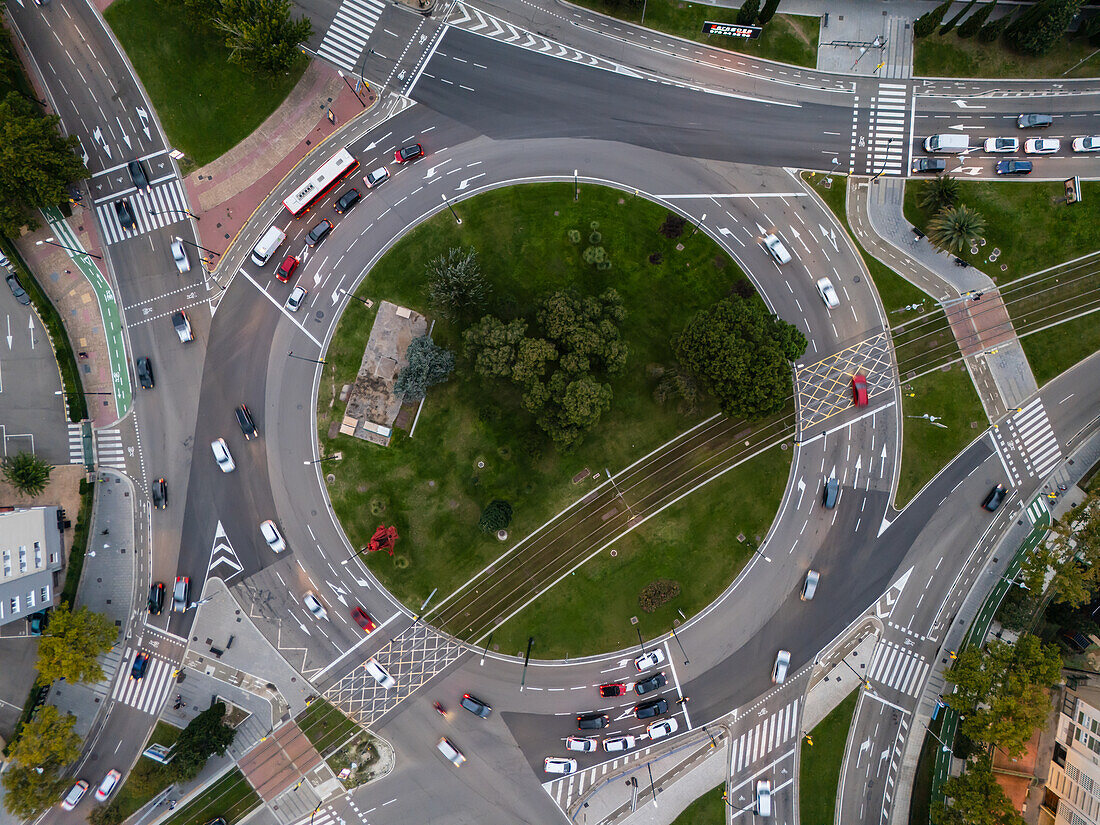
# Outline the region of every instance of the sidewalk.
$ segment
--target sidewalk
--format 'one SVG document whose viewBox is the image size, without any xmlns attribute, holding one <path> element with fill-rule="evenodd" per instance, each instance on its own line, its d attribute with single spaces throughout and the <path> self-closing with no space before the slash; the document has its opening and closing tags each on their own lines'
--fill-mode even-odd
<svg viewBox="0 0 1100 825">
<path fill-rule="evenodd" d="M 221 157 L 190 174 L 184 181 L 192 211 L 202 219 L 196 224 L 201 244 L 221 255 L 225 252 L 256 210 L 284 177 L 323 140 L 350 120 L 367 111 L 378 101 L 373 88 L 366 86 L 358 92 L 361 102 L 335 69 L 314 59 L 286 100 L 251 135 Z M 336 123 L 329 122 L 327 114 L 331 110 Z"/>
</svg>

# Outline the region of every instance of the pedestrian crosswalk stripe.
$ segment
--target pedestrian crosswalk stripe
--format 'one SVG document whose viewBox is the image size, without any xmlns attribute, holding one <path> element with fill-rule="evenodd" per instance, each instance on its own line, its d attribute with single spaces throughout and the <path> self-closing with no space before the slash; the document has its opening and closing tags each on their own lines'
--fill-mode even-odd
<svg viewBox="0 0 1100 825">
<path fill-rule="evenodd" d="M 126 470 L 126 448 L 122 440 L 120 430 L 111 428 L 95 431 L 95 453 L 97 465 Z"/>
<path fill-rule="evenodd" d="M 96 204 L 96 212 L 105 235 L 105 242 L 109 245 L 187 219 L 186 200 L 179 179 L 172 178 L 161 184 L 154 184 L 146 189 L 134 192 L 127 196 L 137 224 L 137 229 L 124 228 L 119 221 L 115 208 L 115 202 L 118 198 L 107 199 L 102 203 Z"/>
<path fill-rule="evenodd" d="M 795 736 L 798 730 L 800 700 L 796 699 L 744 733 L 734 742 L 731 760 L 731 767 L 734 775 L 752 765 Z"/>
<path fill-rule="evenodd" d="M 385 6 L 381 0 L 343 0 L 317 52 L 319 56 L 345 70 L 354 71 L 366 44 Z"/>
<path fill-rule="evenodd" d="M 84 459 L 83 452 L 83 448 L 82 425 L 78 423 L 68 423 L 68 430 L 69 458 L 70 464 L 82 464 Z"/>
<path fill-rule="evenodd" d="M 145 676 L 140 679 L 131 679 L 130 672 L 138 651 L 128 649 L 119 672 L 110 698 L 135 708 L 144 713 L 154 715 L 158 713 L 170 691 L 173 678 L 174 664 L 150 655 L 149 661 Z"/>
<path fill-rule="evenodd" d="M 896 690 L 904 694 L 915 697 L 929 668 L 929 664 L 925 658 L 913 652 L 909 651 L 890 641 L 880 641 L 873 654 L 871 664 L 866 677 L 882 686 Z"/>
</svg>

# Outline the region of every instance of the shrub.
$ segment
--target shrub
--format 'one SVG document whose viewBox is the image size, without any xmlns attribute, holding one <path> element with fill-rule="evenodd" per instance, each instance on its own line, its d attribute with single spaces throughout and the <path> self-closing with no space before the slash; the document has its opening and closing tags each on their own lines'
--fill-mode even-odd
<svg viewBox="0 0 1100 825">
<path fill-rule="evenodd" d="M 589 237 L 589 243 L 594 246 L 599 246 L 602 241 L 602 234 L 597 231 L 593 231 Z"/>
<path fill-rule="evenodd" d="M 681 236 L 687 223 L 686 219 L 672 212 L 669 212 L 659 230 L 660 234 L 669 239 L 675 239 Z"/>
<path fill-rule="evenodd" d="M 648 256 L 648 260 L 650 264 L 657 265 L 663 261 L 663 257 L 662 253 L 658 252 L 654 252 Z"/>
<path fill-rule="evenodd" d="M 914 23 L 913 33 L 915 38 L 924 37 L 931 35 L 941 23 L 943 18 L 952 4 L 953 0 L 946 0 L 934 9 L 920 16 Z"/>
<path fill-rule="evenodd" d="M 570 229 L 567 234 L 570 241 L 575 244 L 579 244 L 581 240 L 581 233 L 576 229 Z"/>
<path fill-rule="evenodd" d="M 987 43 L 992 43 L 998 40 L 1009 23 L 1013 15 L 1010 13 L 999 19 L 991 21 L 982 26 L 978 33 L 977 38 L 980 42 Z"/>
<path fill-rule="evenodd" d="M 491 502 L 484 508 L 478 523 L 478 528 L 485 533 L 494 533 L 505 528 L 510 524 L 513 513 L 512 507 L 508 502 L 498 499 Z"/>
<path fill-rule="evenodd" d="M 759 13 L 759 0 L 745 0 L 738 11 L 737 19 L 737 23 L 741 25 L 753 25 L 755 22 Z"/>
<path fill-rule="evenodd" d="M 939 31 L 939 35 L 942 36 L 954 29 L 963 16 L 969 12 L 978 0 L 970 0 L 970 2 L 965 6 L 955 15 L 942 26 Z"/>
<path fill-rule="evenodd" d="M 980 9 L 965 20 L 959 27 L 956 32 L 959 37 L 965 39 L 970 38 L 976 35 L 985 23 L 997 4 L 997 0 L 983 5 Z"/>
<path fill-rule="evenodd" d="M 757 25 L 764 26 L 771 20 L 774 15 L 779 4 L 780 0 L 766 0 L 765 4 L 757 17 Z"/>
<path fill-rule="evenodd" d="M 729 295 L 739 297 L 743 299 L 750 299 L 755 295 L 756 291 L 751 281 L 747 278 L 743 277 L 733 283 L 729 291 Z"/>
<path fill-rule="evenodd" d="M 677 581 L 666 579 L 658 579 L 645 586 L 639 595 L 639 604 L 642 610 L 647 613 L 652 613 L 665 604 L 680 595 L 681 587 Z"/>
</svg>

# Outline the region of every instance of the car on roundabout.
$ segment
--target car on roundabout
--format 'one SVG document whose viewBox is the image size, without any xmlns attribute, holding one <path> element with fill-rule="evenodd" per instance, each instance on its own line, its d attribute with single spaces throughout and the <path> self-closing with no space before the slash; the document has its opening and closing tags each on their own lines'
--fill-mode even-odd
<svg viewBox="0 0 1100 825">
<path fill-rule="evenodd" d="M 357 606 L 351 610 L 351 616 L 358 626 L 368 634 L 372 633 L 377 627 L 376 623 L 373 619 L 362 607 Z"/>
<path fill-rule="evenodd" d="M 311 591 L 306 591 L 302 598 L 302 602 L 310 613 L 318 620 L 328 620 L 327 610 L 316 595 Z"/>
<path fill-rule="evenodd" d="M 72 811 L 81 800 L 86 793 L 89 787 L 89 783 L 84 780 L 78 780 L 69 790 L 60 803 L 60 809 L 66 811 Z"/>
<path fill-rule="evenodd" d="M 1024 146 L 1024 152 L 1027 154 L 1052 154 L 1058 152 L 1060 148 L 1060 140 L 1053 138 L 1032 138 L 1025 141 Z"/>
<path fill-rule="evenodd" d="M 275 553 L 282 553 L 286 548 L 286 543 L 274 521 L 269 519 L 260 523 L 260 531 L 268 547 Z"/>
<path fill-rule="evenodd" d="M 866 376 L 861 373 L 853 374 L 851 383 L 852 387 L 853 404 L 858 407 L 867 406 L 868 402 L 868 392 Z"/>
<path fill-rule="evenodd" d="M 635 694 L 642 695 L 664 687 L 667 683 L 667 678 L 663 672 L 659 672 L 643 680 L 638 681 L 634 686 Z"/>
<path fill-rule="evenodd" d="M 827 308 L 832 309 L 839 307 L 839 299 L 830 279 L 824 277 L 817 280 L 816 285 L 818 291 Z"/>
<path fill-rule="evenodd" d="M 95 799 L 101 802 L 106 800 L 115 789 L 121 777 L 120 771 L 113 769 L 109 771 L 100 784 L 95 794 Z"/>
<path fill-rule="evenodd" d="M 257 429 L 251 413 L 248 407 L 243 403 L 235 408 L 235 417 L 246 440 L 250 440 L 258 435 Z"/>
<path fill-rule="evenodd" d="M 188 608 L 190 600 L 190 577 L 178 576 L 174 580 L 172 610 L 174 612 L 185 612 Z"/>
<path fill-rule="evenodd" d="M 577 760 L 569 758 L 551 757 L 547 757 L 544 762 L 544 772 L 552 774 L 568 775 L 576 772 L 578 764 Z"/>
<path fill-rule="evenodd" d="M 178 274 L 184 274 L 190 271 L 191 267 L 187 253 L 181 238 L 177 237 L 172 240 L 170 245 L 172 257 L 177 268 Z"/>
<path fill-rule="evenodd" d="M 1024 160 L 1005 160 L 997 163 L 995 167 L 996 174 L 1001 175 L 1025 175 L 1030 174 L 1033 170 L 1033 162 Z"/>
<path fill-rule="evenodd" d="M 448 738 L 444 737 L 438 741 L 437 748 L 454 766 L 459 766 L 467 760 L 464 754 L 452 744 Z"/>
<path fill-rule="evenodd" d="M 605 752 L 611 753 L 628 751 L 636 745 L 636 738 L 632 735 L 624 735 L 622 736 L 605 739 L 603 743 Z"/>
<path fill-rule="evenodd" d="M 642 671 L 660 664 L 666 659 L 663 652 L 660 648 L 656 648 L 636 658 L 634 661 L 635 666 L 638 671 Z"/>
<path fill-rule="evenodd" d="M 1096 152 L 1100 151 L 1100 136 L 1085 136 L 1073 139 L 1072 144 L 1073 151 L 1078 152 Z"/>
<path fill-rule="evenodd" d="M 151 585 L 147 604 L 148 612 L 152 615 L 159 615 L 162 611 L 164 601 L 166 585 L 162 582 L 157 582 Z"/>
<path fill-rule="evenodd" d="M 147 357 L 138 357 L 136 364 L 136 371 L 140 386 L 144 389 L 153 389 L 155 385 L 155 381 L 150 359 Z"/>
<path fill-rule="evenodd" d="M 667 699 L 662 698 L 637 705 L 634 709 L 634 714 L 637 719 L 641 719 L 652 718 L 667 713 L 669 707 Z"/>
<path fill-rule="evenodd" d="M 993 512 L 997 510 L 1007 496 L 1007 490 L 1003 484 L 996 484 L 983 501 L 982 506 L 986 511 Z"/>
<path fill-rule="evenodd" d="M 791 261 L 791 255 L 780 240 L 775 234 L 768 234 L 763 237 L 762 242 L 767 250 L 778 264 L 784 264 Z"/>
<path fill-rule="evenodd" d="M 287 255 L 279 266 L 276 271 L 276 278 L 284 283 L 288 282 L 290 278 L 296 270 L 300 262 L 298 257 L 291 255 Z"/>
<path fill-rule="evenodd" d="M 598 740 L 594 738 L 590 738 L 571 736 L 565 740 L 566 749 L 570 751 L 582 752 L 587 753 L 596 751 L 598 747 Z"/>
<path fill-rule="evenodd" d="M 144 679 L 148 668 L 149 654 L 140 651 L 135 657 L 130 674 L 130 678 L 135 680 Z"/>
<path fill-rule="evenodd" d="M 285 302 L 285 308 L 291 312 L 297 312 L 300 308 L 307 294 L 307 290 L 300 285 L 296 285 Z"/>
<path fill-rule="evenodd" d="M 217 464 L 224 474 L 231 472 L 235 469 L 235 465 L 227 444 L 224 438 L 219 438 L 211 442 L 211 448 Z"/>
<path fill-rule="evenodd" d="M 623 683 L 609 683 L 599 686 L 599 695 L 604 698 L 608 698 L 617 697 L 625 694 L 627 690 L 627 685 Z"/>
<path fill-rule="evenodd" d="M 989 138 L 984 141 L 984 151 L 992 153 L 1009 153 L 1019 151 L 1019 140 L 1013 137 L 1011 138 Z"/>
<path fill-rule="evenodd" d="M 417 143 L 398 149 L 395 153 L 395 160 L 401 164 L 419 159 L 424 156 L 424 151 L 422 145 Z"/>
<path fill-rule="evenodd" d="M 460 705 L 465 709 L 482 719 L 488 718 L 492 710 L 490 706 L 468 693 L 460 699 Z"/>
<path fill-rule="evenodd" d="M 30 298 L 19 281 L 17 276 L 13 273 L 9 273 L 5 279 L 8 286 L 13 296 L 20 305 L 29 306 L 31 302 Z"/>
<path fill-rule="evenodd" d="M 603 714 L 594 713 L 590 714 L 583 714 L 576 717 L 578 730 L 592 730 L 601 729 L 610 725 L 610 720 L 609 716 Z"/>
<path fill-rule="evenodd" d="M 678 730 L 678 721 L 674 718 L 668 718 L 650 724 L 647 728 L 647 733 L 650 739 L 657 739 L 670 735 Z"/>
</svg>

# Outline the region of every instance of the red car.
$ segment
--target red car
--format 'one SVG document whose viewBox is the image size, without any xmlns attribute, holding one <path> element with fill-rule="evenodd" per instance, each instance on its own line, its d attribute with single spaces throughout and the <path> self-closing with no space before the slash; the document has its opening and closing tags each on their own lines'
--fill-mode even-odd
<svg viewBox="0 0 1100 825">
<path fill-rule="evenodd" d="M 399 163 L 403 163 L 415 160 L 425 155 L 421 145 L 417 143 L 401 148 L 395 152 L 395 160 Z"/>
<path fill-rule="evenodd" d="M 855 406 L 866 406 L 868 403 L 868 394 L 866 377 L 862 374 L 855 374 L 852 378 L 852 383 L 853 401 Z"/>
<path fill-rule="evenodd" d="M 288 255 L 276 271 L 276 277 L 281 281 L 285 283 L 289 281 L 299 264 L 299 259 L 292 255 Z"/>
<path fill-rule="evenodd" d="M 626 692 L 627 685 L 621 683 L 610 683 L 599 686 L 600 696 L 605 698 L 623 696 Z"/>
<path fill-rule="evenodd" d="M 351 616 L 360 627 L 368 634 L 374 631 L 377 626 L 375 622 L 362 608 L 357 606 L 351 610 Z"/>
</svg>

